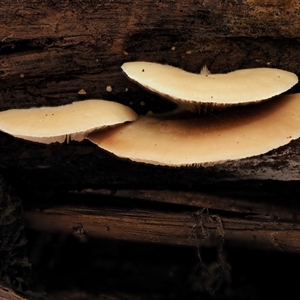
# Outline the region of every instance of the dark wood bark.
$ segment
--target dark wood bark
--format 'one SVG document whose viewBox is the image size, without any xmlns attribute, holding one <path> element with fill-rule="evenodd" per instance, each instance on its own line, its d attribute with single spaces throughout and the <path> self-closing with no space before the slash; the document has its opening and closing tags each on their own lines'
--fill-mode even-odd
<svg viewBox="0 0 300 300">
<path fill-rule="evenodd" d="M 53 207 L 42 212 L 34 211 L 25 212 L 25 221 L 28 228 L 41 231 L 62 232 L 76 236 L 83 241 L 89 237 L 104 238 L 152 243 L 204 247 L 218 246 L 225 239 L 228 244 L 288 252 L 300 252 L 299 238 L 300 234 L 300 227 L 292 222 L 278 221 L 271 218 L 258 216 L 245 218 L 233 217 L 223 217 L 199 212 L 199 214 L 185 213 L 166 213 L 160 212 L 119 209 L 90 209 L 83 207 Z"/>
<path fill-rule="evenodd" d="M 228 1 L 114 1 L 10 1 L 2 0 L 0 8 L 0 61 L 1 65 L 0 80 L 0 109 L 63 104 L 79 99 L 78 91 L 83 88 L 87 92 L 86 97 L 106 98 L 129 105 L 139 113 L 145 113 L 150 110 L 162 111 L 170 107 L 167 102 L 145 91 L 127 80 L 119 68 L 123 62 L 133 60 L 147 60 L 171 64 L 196 73 L 205 64 L 214 72 L 225 72 L 241 68 L 268 66 L 282 68 L 299 74 L 299 10 L 297 1 L 268 0 Z M 18 140 L 1 133 L 0 140 L 1 172 L 23 197 L 25 205 L 30 206 L 36 200 L 42 206 L 51 206 L 57 192 L 93 188 L 169 190 L 180 191 L 206 191 L 234 199 L 235 203 L 243 203 L 245 197 L 249 200 L 265 193 L 269 196 L 261 201 L 280 203 L 290 211 L 291 207 L 298 211 L 299 152 L 299 139 L 288 145 L 261 156 L 228 162 L 207 168 L 162 168 L 133 163 L 112 157 L 87 142 L 45 146 Z M 256 203 L 255 210 L 262 211 L 264 204 Z M 277 207 L 270 215 L 282 214 Z M 184 195 L 180 194 L 182 204 L 186 205 Z M 112 92 L 105 91 L 108 85 L 112 86 Z M 298 84 L 292 91 L 299 91 Z M 160 202 L 152 193 L 153 198 Z"/>
<path fill-rule="evenodd" d="M 121 73 L 120 66 L 125 61 L 136 60 L 162 61 L 197 73 L 205 63 L 214 72 L 225 72 L 241 68 L 266 66 L 277 67 L 299 73 L 299 12 L 297 1 L 258 1 L 254 0 L 242 1 L 157 1 L 54 1 L 38 0 L 27 2 L 2 0 L 0 11 L 0 61 L 1 65 L 0 84 L 0 109 L 46 105 L 64 104 L 78 99 L 78 91 L 83 88 L 87 93 L 87 97 L 103 97 L 126 103 L 140 112 L 146 112 L 156 106 L 160 107 L 159 100 L 129 82 Z M 109 84 L 113 89 L 110 94 L 105 89 Z"/>
<path fill-rule="evenodd" d="M 191 246 L 215 246 L 225 242 L 230 245 L 239 245 L 264 249 L 270 249 L 288 252 L 300 252 L 298 216 L 297 209 L 288 208 L 274 203 L 254 203 L 248 200 L 229 198 L 213 195 L 196 193 L 165 191 L 133 190 L 123 190 L 112 192 L 105 190 L 83 192 L 86 195 L 96 195 L 95 199 L 98 203 L 98 208 L 93 208 L 85 206 L 74 207 L 74 201 L 72 206 L 59 206 L 39 211 L 25 211 L 25 222 L 28 228 L 42 231 L 63 232 L 74 235 L 83 240 L 89 237 L 99 237 L 142 242 Z M 136 208 L 142 206 L 144 199 L 172 205 L 158 206 L 152 205 L 152 209 L 146 208 Z M 121 196 L 121 201 L 117 204 L 118 208 L 113 208 L 114 199 Z M 81 192 L 72 195 L 83 196 Z M 110 195 L 108 200 L 102 196 Z M 135 198 L 138 204 L 132 204 Z M 86 201 L 88 197 L 81 199 Z"/>
</svg>

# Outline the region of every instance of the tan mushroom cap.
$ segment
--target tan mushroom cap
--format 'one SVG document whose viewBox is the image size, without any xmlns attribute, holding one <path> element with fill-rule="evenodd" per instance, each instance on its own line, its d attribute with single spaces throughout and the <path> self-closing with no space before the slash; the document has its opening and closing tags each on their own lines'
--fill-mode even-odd
<svg viewBox="0 0 300 300">
<path fill-rule="evenodd" d="M 70 140 L 82 141 L 87 134 L 93 130 L 102 128 L 108 126 L 135 120 L 137 117 L 136 113 L 130 108 L 119 103 L 103 100 L 93 99 L 89 100 L 74 102 L 71 104 L 55 107 L 45 107 L 25 109 L 13 109 L 0 112 L 0 130 L 16 137 L 28 140 L 47 144 L 55 142 L 62 142 Z"/>
<path fill-rule="evenodd" d="M 130 79 L 149 90 L 173 101 L 189 110 L 198 110 L 194 107 L 203 106 L 205 110 L 207 104 L 210 111 L 213 106 L 224 106 L 251 103 L 271 98 L 288 90 L 298 82 L 298 77 L 293 73 L 283 70 L 271 68 L 264 68 L 244 69 L 235 71 L 225 74 L 212 74 L 204 71 L 200 74 L 190 73 L 178 68 L 167 65 L 141 61 L 124 63 L 121 68 Z"/>
<path fill-rule="evenodd" d="M 198 165 L 211 165 L 229 160 L 235 160 L 262 154 L 286 144 L 292 140 L 300 137 L 300 94 L 280 95 L 272 101 L 267 101 L 257 105 L 241 106 L 219 112 L 217 115 L 208 114 L 204 116 L 197 116 L 190 119 L 175 119 L 169 120 L 150 117 L 140 117 L 137 121 L 98 132 L 93 132 L 86 137 L 98 146 L 119 157 L 141 162 L 157 165 L 177 166 Z"/>
</svg>

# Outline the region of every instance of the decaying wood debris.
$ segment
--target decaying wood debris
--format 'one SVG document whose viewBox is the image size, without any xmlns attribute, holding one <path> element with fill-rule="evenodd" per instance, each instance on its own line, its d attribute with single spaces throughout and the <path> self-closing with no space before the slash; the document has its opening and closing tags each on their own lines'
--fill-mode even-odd
<svg viewBox="0 0 300 300">
<path fill-rule="evenodd" d="M 26 299 L 18 295 L 12 290 L 8 288 L 4 287 L 0 285 L 0 295 L 1 299 L 6 300 L 26 300 Z"/>
<path fill-rule="evenodd" d="M 79 99 L 98 98 L 112 100 L 128 105 L 138 113 L 163 112 L 172 109 L 173 105 L 133 84 L 122 74 L 121 65 L 126 61 L 143 60 L 169 64 L 197 74 L 205 64 L 214 74 L 245 68 L 274 67 L 300 74 L 299 46 L 300 18 L 298 1 L 269 0 L 223 1 L 125 1 L 80 0 L 70 1 L 16 1 L 2 0 L 0 7 L 0 110 L 68 104 Z M 26 227 L 41 231 L 57 231 L 75 235 L 83 241 L 91 237 L 192 246 L 214 246 L 224 244 L 299 253 L 299 220 L 300 140 L 295 140 L 285 146 L 263 155 L 235 161 L 231 161 L 211 167 L 168 168 L 151 166 L 118 159 L 98 149 L 87 141 L 80 143 L 42 145 L 19 140 L 0 132 L 0 174 L 24 202 Z M 78 197 L 96 197 L 92 202 L 79 205 Z M 299 92 L 299 83 L 289 92 Z"/>
<path fill-rule="evenodd" d="M 105 190 L 84 192 L 98 195 L 97 199 L 99 204 L 99 208 L 91 208 L 83 206 L 56 206 L 40 211 L 25 211 L 25 224 L 30 228 L 41 231 L 62 232 L 73 235 L 84 241 L 89 237 L 106 238 L 143 242 L 191 246 L 216 246 L 225 241 L 230 245 L 239 245 L 264 249 L 270 249 L 289 252 L 300 252 L 300 245 L 298 241 L 300 233 L 300 228 L 297 222 L 298 217 L 297 210 L 286 208 L 282 205 L 250 203 L 251 201 L 236 200 L 220 196 L 219 197 L 194 193 L 165 191 L 147 191 L 141 190 L 137 191 L 123 190 L 112 192 Z M 161 211 L 146 209 L 138 209 L 131 206 L 131 202 L 134 198 L 141 201 L 146 200 L 175 204 L 183 206 L 182 210 L 177 209 L 172 211 L 165 208 Z M 101 195 L 109 194 L 113 204 L 114 197 L 122 197 L 123 206 L 116 208 L 101 207 Z M 131 207 L 126 207 L 127 202 Z"/>
</svg>

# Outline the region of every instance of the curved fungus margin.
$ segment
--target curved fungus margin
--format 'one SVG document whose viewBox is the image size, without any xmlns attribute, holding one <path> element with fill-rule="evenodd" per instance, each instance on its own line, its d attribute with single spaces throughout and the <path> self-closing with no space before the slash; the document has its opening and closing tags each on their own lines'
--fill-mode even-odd
<svg viewBox="0 0 300 300">
<path fill-rule="evenodd" d="M 211 74 L 205 66 L 200 74 L 191 73 L 175 67 L 151 62 L 139 61 L 134 62 L 127 62 L 122 65 L 122 70 L 131 80 L 145 88 L 159 95 L 172 101 L 187 110 L 201 112 L 219 110 L 227 106 L 246 104 L 257 102 L 268 99 L 287 91 L 298 82 L 298 78 L 296 74 L 284 70 L 272 68 L 263 68 L 243 69 L 224 74 Z"/>
<path fill-rule="evenodd" d="M 54 107 L 46 107 L 23 109 L 13 109 L 0 112 L 0 130 L 16 137 L 31 141 L 48 144 L 56 142 L 60 143 L 71 140 L 82 141 L 89 132 L 109 126 L 126 122 L 136 120 L 137 114 L 130 108 L 119 103 L 105 100 L 91 99 L 89 100 L 79 101 L 66 105 Z"/>
<path fill-rule="evenodd" d="M 208 166 L 230 160 L 235 160 L 263 154 L 271 150 L 287 144 L 292 140 L 300 137 L 300 94 L 290 94 L 276 97 L 273 101 L 267 101 L 257 105 L 241 106 L 219 112 L 217 115 L 208 114 L 203 116 L 195 115 L 191 118 L 167 119 L 142 116 L 137 121 L 101 131 L 91 133 L 86 137 L 101 148 L 119 157 L 129 159 L 136 162 L 141 162 L 155 165 L 172 166 L 183 166 L 196 165 Z"/>
</svg>

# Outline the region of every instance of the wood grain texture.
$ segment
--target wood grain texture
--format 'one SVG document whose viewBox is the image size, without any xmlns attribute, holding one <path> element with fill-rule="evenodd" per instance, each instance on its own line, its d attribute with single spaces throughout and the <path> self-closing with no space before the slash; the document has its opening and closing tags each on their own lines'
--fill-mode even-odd
<svg viewBox="0 0 300 300">
<path fill-rule="evenodd" d="M 282 1 L 179 1 L 113 1 L 105 0 L 48 1 L 38 0 L 28 2 L 2 0 L 0 10 L 0 62 L 1 66 L 0 81 L 0 110 L 12 107 L 23 107 L 64 104 L 78 99 L 78 91 L 82 88 L 87 91 L 87 97 L 109 98 L 130 105 L 136 110 L 143 113 L 155 109 L 161 109 L 161 100 L 143 91 L 128 81 L 121 72 L 120 67 L 124 61 L 145 60 L 166 63 L 197 73 L 205 63 L 214 72 L 226 72 L 242 68 L 268 66 L 280 68 L 299 73 L 299 8 L 296 0 L 286 3 Z M 113 88 L 111 94 L 106 91 L 108 84 Z"/>
<path fill-rule="evenodd" d="M 112 190 L 105 189 L 95 190 L 73 191 L 67 194 L 58 196 L 56 203 L 50 203 L 42 209 L 25 209 L 25 223 L 27 228 L 42 231 L 63 233 L 75 236 L 81 241 L 85 241 L 90 238 L 112 239 L 129 241 L 198 247 L 215 247 L 225 242 L 227 246 L 239 246 L 284 252 L 300 253 L 299 236 L 299 209 L 297 205 L 297 195 L 287 197 L 286 192 L 273 191 L 273 193 L 252 188 L 251 192 L 244 189 L 227 192 L 221 190 L 212 192 L 202 192 L 162 190 L 132 190 L 128 189 Z M 34 207 L 41 207 L 41 202 Z"/>
<path fill-rule="evenodd" d="M 83 240 L 89 237 L 104 238 L 151 243 L 191 246 L 202 246 L 209 247 L 216 246 L 224 241 L 233 244 L 263 249 L 270 249 L 287 252 L 300 252 L 299 240 L 300 232 L 300 227 L 292 222 L 278 221 L 267 218 L 256 217 L 252 218 L 229 217 L 210 214 L 204 211 L 197 213 L 180 212 L 180 213 L 130 209 L 93 209 L 82 207 L 55 207 L 41 211 L 26 211 L 24 215 L 26 227 L 40 231 L 61 232 L 74 235 Z"/>
</svg>

